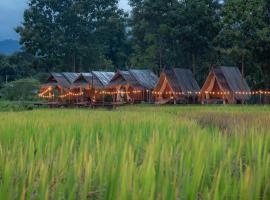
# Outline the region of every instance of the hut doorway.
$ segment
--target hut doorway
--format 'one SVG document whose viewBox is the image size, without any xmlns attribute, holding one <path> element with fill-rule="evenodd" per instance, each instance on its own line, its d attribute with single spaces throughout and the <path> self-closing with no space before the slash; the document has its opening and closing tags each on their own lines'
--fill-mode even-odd
<svg viewBox="0 0 270 200">
<path fill-rule="evenodd" d="M 208 92 L 205 94 L 205 98 L 207 103 L 226 104 L 226 98 L 224 94 L 222 93 L 224 92 L 220 85 L 219 84 L 217 79 L 215 78 L 217 77 L 213 77 L 212 83 L 210 83 L 210 84 L 206 91 Z"/>
<path fill-rule="evenodd" d="M 121 87 L 119 91 L 119 98 L 120 102 L 125 102 L 127 99 L 127 91 L 125 87 Z"/>
</svg>

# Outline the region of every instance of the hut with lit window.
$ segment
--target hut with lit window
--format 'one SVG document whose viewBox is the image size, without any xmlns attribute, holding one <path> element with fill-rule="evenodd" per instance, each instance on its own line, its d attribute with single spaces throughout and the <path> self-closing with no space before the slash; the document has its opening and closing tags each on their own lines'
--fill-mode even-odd
<svg viewBox="0 0 270 200">
<path fill-rule="evenodd" d="M 70 95 L 70 89 L 72 85 L 75 80 L 79 75 L 78 73 L 65 72 L 63 73 L 57 73 L 51 72 L 45 84 L 43 84 L 39 95 L 42 99 L 43 98 L 47 99 L 51 101 L 63 102 L 68 101 L 72 101 L 74 100 L 74 96 Z"/>
<path fill-rule="evenodd" d="M 77 99 L 77 103 L 85 104 L 89 104 L 87 103 L 91 102 L 91 97 L 90 99 L 92 86 L 91 84 L 93 76 L 94 75 L 90 72 L 88 73 L 81 73 L 74 81 L 71 87 L 71 89 L 72 93 L 77 94 L 78 94 Z"/>
<path fill-rule="evenodd" d="M 156 104 L 177 103 L 193 103 L 197 101 L 197 97 L 200 91 L 200 88 L 197 82 L 194 78 L 192 73 L 190 69 L 178 68 L 174 68 L 172 69 L 165 69 L 162 73 L 158 82 L 158 83 L 153 92 L 155 99 Z"/>
<path fill-rule="evenodd" d="M 236 67 L 223 67 L 216 68 L 211 70 L 204 85 L 203 86 L 201 92 L 201 100 L 202 104 L 220 103 L 227 104 L 232 104 L 243 103 L 247 101 L 250 97 L 250 93 L 251 91 L 245 79 L 241 74 L 239 69 Z"/>
<path fill-rule="evenodd" d="M 130 69 L 132 70 L 124 71 L 117 71 L 117 72 L 112 79 L 108 85 L 107 88 L 106 92 L 107 92 L 113 96 L 113 101 L 115 102 L 130 103 L 134 103 L 147 102 L 149 103 L 153 101 L 152 94 L 152 92 L 156 85 L 158 80 L 158 77 L 150 70 Z"/>
<path fill-rule="evenodd" d="M 85 73 L 81 73 L 74 82 L 72 86 L 72 89 L 82 94 L 80 101 L 81 102 L 103 102 L 105 97 L 105 88 L 114 75 L 116 73 L 112 72 L 96 71 L 91 71 L 93 72 Z"/>
</svg>

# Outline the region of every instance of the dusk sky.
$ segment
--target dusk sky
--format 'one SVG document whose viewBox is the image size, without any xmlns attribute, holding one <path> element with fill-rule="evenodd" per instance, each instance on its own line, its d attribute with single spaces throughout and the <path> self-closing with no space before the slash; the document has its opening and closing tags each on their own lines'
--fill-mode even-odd
<svg viewBox="0 0 270 200">
<path fill-rule="evenodd" d="M 0 40 L 9 39 L 18 39 L 18 35 L 15 33 L 14 28 L 19 25 L 22 21 L 23 12 L 27 5 L 27 0 L 0 0 Z M 130 8 L 128 5 L 128 0 L 120 0 L 120 7 L 126 9 L 124 10 L 129 10 Z"/>
</svg>

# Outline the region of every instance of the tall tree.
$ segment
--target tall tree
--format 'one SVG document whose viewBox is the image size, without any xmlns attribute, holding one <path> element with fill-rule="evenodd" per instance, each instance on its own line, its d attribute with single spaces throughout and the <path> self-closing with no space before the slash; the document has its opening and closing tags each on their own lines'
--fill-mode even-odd
<svg viewBox="0 0 270 200">
<path fill-rule="evenodd" d="M 210 53 L 213 47 L 212 42 L 218 33 L 219 29 L 218 23 L 219 5 L 218 1 L 212 0 L 185 0 L 181 1 L 175 0 L 129 0 L 133 9 L 131 21 L 134 45 L 134 54 L 132 58 L 132 63 L 135 65 L 149 66 L 157 71 L 161 71 L 165 67 L 174 67 L 185 66 L 183 67 L 193 66 L 194 75 L 196 75 L 197 69 L 205 55 Z"/>
<path fill-rule="evenodd" d="M 252 45 L 252 52 L 257 61 L 260 65 L 261 70 L 265 89 L 270 89 L 270 1 L 268 0 L 264 0 L 258 2 L 256 9 L 257 12 L 253 14 L 253 17 L 257 19 L 255 20 L 254 18 L 254 25 L 256 28 L 255 36 Z"/>
<path fill-rule="evenodd" d="M 220 1 L 216 0 L 183 0 L 179 8 L 179 12 L 181 16 L 178 24 L 177 28 L 179 32 L 180 43 L 182 47 L 184 56 L 187 60 L 187 66 L 190 66 L 192 70 L 195 77 L 200 81 L 206 77 L 204 76 L 208 73 L 209 65 L 214 65 L 215 61 L 213 57 L 214 51 L 214 45 L 213 43 L 220 30 L 219 19 L 220 21 Z M 206 64 L 206 68 L 202 67 Z"/>
<path fill-rule="evenodd" d="M 248 19 L 247 17 L 251 11 L 252 7 L 248 6 L 243 0 L 237 0 L 235 1 L 229 0 L 226 1 L 222 10 L 221 17 L 222 30 L 220 32 L 217 38 L 219 45 L 219 52 L 227 54 L 236 54 L 241 62 L 241 69 L 243 76 L 245 69 L 245 60 L 250 52 L 249 46 L 250 46 L 252 34 L 253 32 L 253 28 L 252 24 L 247 21 Z"/>
<path fill-rule="evenodd" d="M 172 64 L 166 57 L 174 56 L 172 50 L 174 49 L 169 47 L 171 44 L 175 45 L 173 41 L 169 41 L 175 39 L 173 36 L 173 28 L 177 23 L 175 18 L 177 10 L 178 2 L 177 0 L 148 0 L 144 1 L 140 0 L 131 0 L 130 3 L 133 8 L 132 13 L 131 22 L 132 32 L 132 36 L 134 48 L 134 53 L 132 59 L 132 65 L 151 68 L 157 72 L 162 70 L 162 68 L 167 67 Z M 170 61 L 174 62 L 175 58 Z"/>
<path fill-rule="evenodd" d="M 48 70 L 55 66 L 59 65 L 66 70 L 72 70 L 76 71 L 80 68 L 82 70 L 87 70 L 95 66 L 97 68 L 122 64 L 123 60 L 127 59 L 125 54 L 126 36 L 125 24 L 126 18 L 126 14 L 118 8 L 118 0 L 88 0 L 82 1 L 74 0 L 54 1 L 42 0 L 29 0 L 29 7 L 24 14 L 24 21 L 23 25 L 17 28 L 17 32 L 21 35 L 21 42 L 27 51 L 42 58 L 47 62 L 49 66 Z"/>
<path fill-rule="evenodd" d="M 216 40 L 219 42 L 219 48 L 222 54 L 226 54 L 230 56 L 230 58 L 236 57 L 236 60 L 240 60 L 240 67 L 244 76 L 252 76 L 253 82 L 255 84 L 261 84 L 255 79 L 258 68 L 261 71 L 264 78 L 265 86 L 269 87 L 270 82 L 269 77 L 270 71 L 270 61 L 269 57 L 270 53 L 270 38 L 269 1 L 265 0 L 255 0 L 251 1 L 239 0 L 228 0 L 224 2 L 221 19 L 222 28 Z"/>
</svg>

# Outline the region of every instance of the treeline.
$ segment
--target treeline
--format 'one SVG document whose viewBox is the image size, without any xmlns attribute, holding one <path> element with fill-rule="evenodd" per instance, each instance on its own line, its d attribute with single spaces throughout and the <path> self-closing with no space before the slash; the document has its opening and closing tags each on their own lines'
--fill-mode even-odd
<svg viewBox="0 0 270 200">
<path fill-rule="evenodd" d="M 202 84 L 211 68 L 220 65 L 237 65 L 253 88 L 270 88 L 270 1 L 266 0 L 180 0 L 129 0 L 132 10 L 129 14 L 118 8 L 118 0 L 86 0 L 82 1 L 74 0 L 55 1 L 41 0 L 29 0 L 29 8 L 25 11 L 23 25 L 15 29 L 21 35 L 21 42 L 27 54 L 34 55 L 32 66 L 36 72 L 65 71 L 113 70 L 131 68 L 149 68 L 159 74 L 164 68 L 183 67 L 192 69 L 195 77 Z"/>
</svg>

